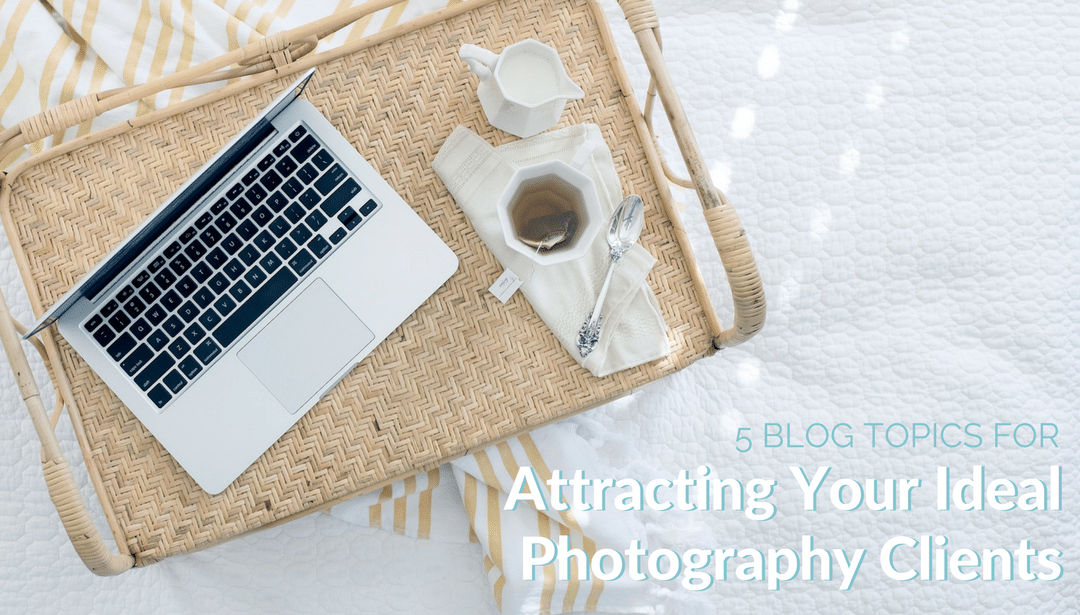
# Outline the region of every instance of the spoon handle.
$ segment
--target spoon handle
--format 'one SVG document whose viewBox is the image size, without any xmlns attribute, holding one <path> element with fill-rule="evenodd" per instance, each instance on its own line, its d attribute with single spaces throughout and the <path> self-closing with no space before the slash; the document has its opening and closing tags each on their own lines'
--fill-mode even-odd
<svg viewBox="0 0 1080 615">
<path fill-rule="evenodd" d="M 578 349 L 581 357 L 585 358 L 593 351 L 598 341 L 602 321 L 601 310 L 617 264 L 621 260 L 613 254 L 606 276 L 598 295 L 596 304 L 579 332 L 578 341 Z"/>
</svg>

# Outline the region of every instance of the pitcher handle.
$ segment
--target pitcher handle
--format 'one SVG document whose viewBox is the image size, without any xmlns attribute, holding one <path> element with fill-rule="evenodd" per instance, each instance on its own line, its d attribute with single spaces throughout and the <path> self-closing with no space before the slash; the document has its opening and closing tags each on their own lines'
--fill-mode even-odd
<svg viewBox="0 0 1080 615">
<path fill-rule="evenodd" d="M 459 51 L 459 56 L 467 62 L 470 71 L 477 75 L 483 80 L 490 78 L 499 56 L 488 50 L 473 44 L 463 44 Z"/>
</svg>

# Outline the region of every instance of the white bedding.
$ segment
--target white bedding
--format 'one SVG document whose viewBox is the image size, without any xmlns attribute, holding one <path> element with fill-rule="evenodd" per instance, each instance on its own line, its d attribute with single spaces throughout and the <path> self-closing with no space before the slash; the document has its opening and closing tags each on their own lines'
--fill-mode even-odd
<svg viewBox="0 0 1080 615">
<path fill-rule="evenodd" d="M 688 548 L 800 548 L 803 535 L 814 535 L 818 547 L 868 550 L 852 590 L 840 591 L 840 581 L 792 579 L 771 592 L 764 581 L 738 581 L 734 570 L 701 594 L 702 612 L 999 613 L 1078 613 L 1077 397 L 1080 359 L 1080 157 L 1080 6 L 1071 0 L 930 2 L 664 0 L 658 3 L 667 60 L 714 178 L 736 206 L 757 256 L 770 308 L 763 333 L 625 399 L 571 420 L 623 443 L 605 455 L 637 458 L 632 471 L 666 478 L 708 463 L 721 477 L 777 479 L 775 517 L 754 522 L 738 511 L 688 513 L 712 532 L 669 539 Z M 323 513 L 113 578 L 96 578 L 77 560 L 44 489 L 36 439 L 6 363 L 0 367 L 0 434 L 8 444 L 0 453 L 0 613 L 496 613 L 477 546 L 420 541 L 353 526 Z M 948 536 L 948 549 L 1016 548 L 1025 539 L 1037 550 L 1057 549 L 1063 574 L 1058 580 L 894 581 L 883 572 L 877 556 L 890 537 Z M 987 479 L 1049 479 L 1051 465 L 1063 466 L 1061 511 L 937 511 L 934 500 L 938 466 L 950 466 L 954 481 L 971 477 L 973 465 L 985 466 Z M 828 487 L 840 478 L 922 478 L 910 511 L 837 511 L 828 500 Z M 724 274 L 692 194 L 677 189 L 716 304 L 730 319 Z M 983 442 L 952 428 L 941 441 L 891 446 L 882 430 L 892 424 L 970 425 Z M 28 323 L 30 314 L 5 238 L 0 240 L 0 283 L 17 317 Z M 994 447 L 994 424 L 1053 424 L 1057 438 L 1023 448 L 1007 437 Z M 808 511 L 789 467 L 832 466 L 815 510 Z M 613 0 L 604 0 L 630 72 L 643 91 L 646 72 Z M 817 423 L 851 435 L 852 447 L 811 446 L 804 430 Z M 793 446 L 764 447 L 765 422 L 791 427 Z M 79 460 L 69 428 L 64 428 L 66 451 Z M 739 436 L 750 434 L 754 448 L 741 454 Z M 667 157 L 677 159 L 672 138 L 663 140 Z M 881 424 L 873 447 L 867 422 Z"/>
</svg>

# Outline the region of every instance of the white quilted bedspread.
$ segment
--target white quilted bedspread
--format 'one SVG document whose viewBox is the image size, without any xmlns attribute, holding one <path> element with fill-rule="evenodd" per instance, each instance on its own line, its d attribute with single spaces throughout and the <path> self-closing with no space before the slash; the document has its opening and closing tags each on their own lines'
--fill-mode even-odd
<svg viewBox="0 0 1080 615">
<path fill-rule="evenodd" d="M 710 531 L 671 539 L 687 548 L 800 549 L 803 536 L 814 535 L 816 547 L 868 550 L 852 589 L 841 592 L 839 578 L 791 579 L 772 592 L 765 581 L 740 581 L 734 570 L 683 606 L 694 611 L 789 613 L 1075 613 L 1080 611 L 1077 470 L 1080 331 L 1080 6 L 1072 0 L 931 2 L 894 0 L 662 0 L 657 2 L 668 63 L 713 176 L 736 206 L 757 256 L 770 308 L 764 332 L 743 346 L 726 350 L 632 396 L 572 420 L 624 443 L 658 479 L 709 464 L 719 477 L 775 479 L 776 515 L 768 521 L 752 521 L 739 510 L 689 513 Z M 353 526 L 321 513 L 202 552 L 102 580 L 90 574 L 75 556 L 44 489 L 33 431 L 6 363 L 0 367 L 0 435 L 7 444 L 0 453 L 0 611 L 7 613 L 394 613 L 484 614 L 496 612 L 478 546 L 414 540 Z M 944 550 L 1004 548 L 1059 551 L 1060 579 L 1015 580 L 892 580 L 878 562 L 883 545 L 896 536 L 948 538 Z M 1061 510 L 937 510 L 937 467 L 949 466 L 954 481 L 972 478 L 972 466 L 985 466 L 986 480 L 1050 480 L 1053 465 L 1063 466 Z M 835 480 L 922 479 L 909 511 L 837 510 L 828 497 Z M 693 194 L 677 189 L 716 304 L 730 321 L 726 281 Z M 6 241 L 0 239 L 0 284 L 24 323 L 30 315 Z M 806 510 L 790 466 L 833 468 L 819 493 L 817 510 Z M 643 92 L 646 72 L 614 0 L 605 0 L 630 72 Z M 899 549 L 898 569 L 916 566 L 917 549 Z M 1052 437 L 1032 442 L 1025 423 Z M 673 139 L 662 140 L 666 155 L 678 161 Z M 65 429 L 67 451 L 78 458 L 69 428 Z M 1032 557 L 1032 572 L 1052 574 Z M 937 438 L 910 439 L 936 427 Z M 766 429 L 783 429 L 783 436 L 766 438 Z"/>
</svg>

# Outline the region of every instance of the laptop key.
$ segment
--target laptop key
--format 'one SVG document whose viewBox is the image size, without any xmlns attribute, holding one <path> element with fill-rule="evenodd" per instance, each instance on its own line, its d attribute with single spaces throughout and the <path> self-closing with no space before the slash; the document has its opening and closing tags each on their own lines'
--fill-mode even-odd
<svg viewBox="0 0 1080 615">
<path fill-rule="evenodd" d="M 257 168 L 261 171 L 265 171 L 273 165 L 274 161 L 274 157 L 271 155 L 267 155 L 257 164 Z"/>
<path fill-rule="evenodd" d="M 295 244 L 287 238 L 285 238 L 275 246 L 275 250 L 279 256 L 283 259 L 289 258 L 296 250 Z"/>
<path fill-rule="evenodd" d="M 223 347 L 227 347 L 244 333 L 248 327 L 252 324 L 298 281 L 297 276 L 288 268 L 281 268 L 278 273 L 265 282 L 260 289 L 254 292 L 249 298 L 234 314 L 229 317 L 213 332 L 212 337 Z M 197 356 L 200 351 L 196 350 Z"/>
<path fill-rule="evenodd" d="M 135 277 L 132 282 L 135 287 L 138 288 L 140 287 L 150 279 L 150 273 L 144 270 Z"/>
<path fill-rule="evenodd" d="M 145 318 L 149 321 L 151 325 L 158 325 L 167 315 L 166 310 L 161 306 L 156 304 L 149 308 L 145 314 Z"/>
<path fill-rule="evenodd" d="M 260 206 L 254 213 L 251 218 L 259 227 L 263 227 L 271 221 L 273 217 L 273 213 L 265 206 Z"/>
<path fill-rule="evenodd" d="M 359 209 L 359 213 L 366 216 L 372 213 L 378 206 L 375 200 L 370 199 Z"/>
<path fill-rule="evenodd" d="M 351 207 L 346 207 L 337 216 L 338 220 L 349 229 L 354 228 L 355 224 L 352 226 L 348 225 L 355 220 L 359 221 L 361 216 Z"/>
<path fill-rule="evenodd" d="M 304 184 L 295 178 L 289 178 L 282 187 L 282 191 L 290 198 L 295 198 L 304 188 Z"/>
<path fill-rule="evenodd" d="M 194 227 L 189 227 L 181 234 L 180 239 L 181 243 L 186 244 L 198 235 L 198 230 Z"/>
<path fill-rule="evenodd" d="M 181 246 L 179 242 L 173 242 L 167 247 L 163 253 L 163 256 L 167 259 L 171 258 L 180 252 Z"/>
<path fill-rule="evenodd" d="M 139 292 L 139 296 L 148 303 L 155 301 L 160 296 L 161 292 L 154 283 L 147 283 Z"/>
<path fill-rule="evenodd" d="M 260 258 L 261 254 L 258 248 L 253 245 L 248 245 L 239 252 L 238 256 L 245 265 L 250 266 L 254 264 Z"/>
<path fill-rule="evenodd" d="M 254 240 L 253 245 L 257 247 L 260 251 L 265 252 L 271 248 L 272 248 L 276 241 L 276 238 L 267 231 L 262 231 Z"/>
<path fill-rule="evenodd" d="M 131 320 L 124 312 L 120 311 L 113 315 L 108 321 L 115 331 L 123 331 L 130 324 Z"/>
<path fill-rule="evenodd" d="M 115 361 L 119 361 L 126 355 L 136 346 L 137 342 L 132 336 L 127 333 L 123 333 L 115 342 L 108 347 L 107 352 Z"/>
<path fill-rule="evenodd" d="M 193 299 L 200 308 L 205 308 L 213 302 L 214 294 L 211 290 L 205 288 L 198 290 Z"/>
<path fill-rule="evenodd" d="M 164 332 L 157 330 L 152 333 L 147 340 L 147 342 L 155 351 L 159 351 L 168 344 L 169 337 Z"/>
<path fill-rule="evenodd" d="M 306 225 L 299 225 L 291 231 L 290 236 L 297 245 L 302 245 L 306 243 L 308 239 L 310 239 L 313 233 Z"/>
<path fill-rule="evenodd" d="M 253 288 L 257 287 L 267 278 L 266 273 L 262 271 L 263 270 L 254 264 L 244 276 L 244 280 Z"/>
<path fill-rule="evenodd" d="M 226 255 L 220 248 L 216 248 L 207 255 L 205 262 L 215 269 L 219 268 L 228 260 Z"/>
<path fill-rule="evenodd" d="M 183 330 L 183 322 L 176 316 L 171 316 L 162 326 L 162 330 L 170 336 L 170 338 L 175 337 Z"/>
<path fill-rule="evenodd" d="M 317 231 L 327 222 L 327 219 L 318 209 L 310 213 L 305 220 L 307 224 L 312 230 Z"/>
<path fill-rule="evenodd" d="M 234 258 L 221 270 L 232 280 L 235 280 L 241 276 L 246 269 L 244 265 Z"/>
<path fill-rule="evenodd" d="M 156 272 L 164 266 L 166 262 L 166 260 L 163 256 L 159 256 L 153 260 L 148 267 L 149 272 L 152 273 Z"/>
<path fill-rule="evenodd" d="M 259 204 L 267 197 L 268 193 L 261 185 L 255 184 L 245 193 L 246 197 L 254 204 Z"/>
<path fill-rule="evenodd" d="M 309 135 L 298 143 L 291 152 L 292 156 L 299 162 L 302 163 L 308 159 L 315 151 L 319 149 L 319 145 L 315 138 Z"/>
<path fill-rule="evenodd" d="M 274 252 L 270 252 L 263 257 L 260 261 L 260 264 L 267 273 L 272 273 L 284 262 Z"/>
<path fill-rule="evenodd" d="M 301 276 L 311 269 L 316 262 L 316 260 L 307 249 L 302 249 L 289 261 L 289 265 L 296 271 L 297 275 Z"/>
<path fill-rule="evenodd" d="M 212 330 L 221 320 L 221 318 L 213 308 L 207 308 L 205 312 L 198 318 L 198 322 L 207 330 Z"/>
<path fill-rule="evenodd" d="M 116 297 L 117 301 L 122 303 L 132 296 L 135 292 L 131 285 L 123 287 Z"/>
<path fill-rule="evenodd" d="M 168 291 L 161 299 L 159 304 L 169 311 L 173 310 L 178 306 L 179 306 L 182 300 L 180 296 L 174 291 Z"/>
<path fill-rule="evenodd" d="M 252 205 L 247 202 L 244 198 L 239 198 L 228 210 L 238 219 L 244 218 L 252 209 Z"/>
<path fill-rule="evenodd" d="M 239 281 L 230 289 L 230 293 L 237 302 L 242 302 L 245 298 L 251 294 L 251 288 L 243 281 Z"/>
<path fill-rule="evenodd" d="M 210 248 L 217 244 L 223 236 L 215 227 L 211 226 L 201 233 L 199 237 L 206 247 Z"/>
<path fill-rule="evenodd" d="M 326 195 L 328 194 L 347 177 L 347 172 L 338 164 L 334 164 L 331 168 L 324 173 L 315 183 L 315 187 L 321 194 Z"/>
<path fill-rule="evenodd" d="M 120 306 L 115 300 L 111 300 L 102 307 L 100 314 L 104 317 L 108 317 Z"/>
<path fill-rule="evenodd" d="M 320 203 L 322 199 L 315 189 L 307 189 L 300 197 L 298 201 L 310 210 Z"/>
<path fill-rule="evenodd" d="M 206 212 L 196 220 L 195 225 L 198 229 L 202 230 L 213 221 L 213 214 L 209 212 Z"/>
<path fill-rule="evenodd" d="M 100 345 L 104 347 L 116 337 L 115 333 L 107 325 L 103 325 L 96 330 L 93 336 L 94 338 Z"/>
<path fill-rule="evenodd" d="M 94 315 L 91 319 L 84 324 L 85 331 L 92 333 L 103 321 L 102 316 L 98 315 Z"/>
<path fill-rule="evenodd" d="M 220 299 L 218 299 L 214 306 L 220 314 L 224 316 L 229 314 L 237 305 L 229 295 L 222 295 Z"/>
<path fill-rule="evenodd" d="M 147 365 L 138 375 L 135 379 L 137 385 L 144 391 L 148 389 L 156 382 L 171 368 L 175 365 L 175 359 L 167 353 L 163 353 Z"/>
<path fill-rule="evenodd" d="M 140 317 L 131 326 L 129 330 L 136 339 L 141 340 L 145 338 L 150 332 L 152 328 L 150 324 Z"/>
<path fill-rule="evenodd" d="M 210 289 L 212 289 L 215 294 L 219 295 L 227 289 L 230 283 L 229 279 L 223 274 L 219 273 L 210 280 L 209 285 Z"/>
<path fill-rule="evenodd" d="M 189 297 L 198 287 L 194 280 L 188 276 L 184 276 L 176 285 L 176 289 L 183 298 Z"/>
<path fill-rule="evenodd" d="M 321 170 L 325 170 L 327 166 L 334 162 L 334 158 L 327 150 L 323 149 L 318 152 L 312 159 L 312 162 Z"/>
<path fill-rule="evenodd" d="M 245 185 L 250 185 L 258 179 L 259 175 L 259 171 L 253 168 L 247 173 L 243 176 L 242 180 Z"/>
<path fill-rule="evenodd" d="M 200 262 L 192 269 L 191 276 L 196 282 L 200 283 L 204 282 L 212 275 L 213 271 L 207 263 Z"/>
<path fill-rule="evenodd" d="M 221 214 L 215 221 L 215 225 L 221 233 L 228 233 L 236 224 L 236 219 L 231 214 L 226 212 Z"/>
<path fill-rule="evenodd" d="M 281 156 L 286 153 L 290 148 L 290 142 L 284 139 L 276 145 L 273 149 L 273 153 L 278 156 Z"/>
<path fill-rule="evenodd" d="M 196 240 L 191 243 L 185 248 L 184 253 L 192 262 L 196 262 L 205 254 L 207 250 L 202 244 L 202 243 Z"/>
<path fill-rule="evenodd" d="M 229 200 L 237 198 L 242 193 L 244 188 L 242 184 L 238 183 L 229 189 L 226 195 Z M 219 211 L 213 213 L 220 213 L 220 209 Z"/>
<path fill-rule="evenodd" d="M 280 216 L 271 223 L 269 227 L 276 237 L 281 238 L 288 232 L 291 226 L 287 220 Z"/>
<path fill-rule="evenodd" d="M 303 207 L 298 203 L 294 203 L 285 210 L 283 214 L 292 224 L 296 224 L 304 217 L 306 213 Z"/>
<path fill-rule="evenodd" d="M 121 368 L 130 376 L 135 374 L 154 357 L 154 353 L 147 345 L 141 344 L 121 362 Z M 147 390 L 144 386 L 143 390 Z"/>
<path fill-rule="evenodd" d="M 171 395 L 164 386 L 159 384 L 150 391 L 148 392 L 148 396 L 158 409 L 163 408 L 170 401 L 172 397 Z"/>
<path fill-rule="evenodd" d="M 169 346 L 169 351 L 172 352 L 175 357 L 181 358 L 190 350 L 191 346 L 181 337 L 174 340 Z"/>
<path fill-rule="evenodd" d="M 246 241 L 251 239 L 258 231 L 258 227 L 250 220 L 244 220 L 239 225 L 236 232 L 242 240 Z"/>
<path fill-rule="evenodd" d="M 161 289 L 167 289 L 177 280 L 176 276 L 168 269 L 162 269 L 154 278 L 155 281 Z"/>
<path fill-rule="evenodd" d="M 331 251 L 332 247 L 330 243 L 325 240 L 322 236 L 315 236 L 308 244 L 307 246 L 316 257 L 321 258 L 327 255 Z"/>
<path fill-rule="evenodd" d="M 198 316 L 199 312 L 198 308 L 190 300 L 177 310 L 177 315 L 183 319 L 185 323 L 191 323 Z"/>
<path fill-rule="evenodd" d="M 260 184 L 268 191 L 272 191 L 283 182 L 282 177 L 272 170 L 266 172 L 264 176 L 260 180 Z"/>
<path fill-rule="evenodd" d="M 275 169 L 284 177 L 287 177 L 295 171 L 298 166 L 289 156 L 285 156 L 275 165 Z"/>
<path fill-rule="evenodd" d="M 193 324 L 184 332 L 184 336 L 190 343 L 195 344 L 202 340 L 206 334 L 204 329 L 198 324 Z"/>
<path fill-rule="evenodd" d="M 202 371 L 202 367 L 194 357 L 188 356 L 178 364 L 178 368 L 189 380 L 192 379 Z"/>
<path fill-rule="evenodd" d="M 187 380 L 185 379 L 174 369 L 167 374 L 162 380 L 162 383 L 174 394 L 178 393 L 187 383 Z"/>
<path fill-rule="evenodd" d="M 332 243 L 337 244 L 341 242 L 347 235 L 347 231 L 343 228 L 339 228 L 331 235 L 330 239 Z"/>
<path fill-rule="evenodd" d="M 234 254 L 243 246 L 243 242 L 234 234 L 230 234 L 221 242 L 221 247 L 230 256 Z"/>
<path fill-rule="evenodd" d="M 310 164 L 305 164 L 296 172 L 295 177 L 305 184 L 311 184 L 318 176 L 318 171 Z"/>
<path fill-rule="evenodd" d="M 339 187 L 322 203 L 321 208 L 327 216 L 333 216 L 353 198 L 357 194 L 362 190 L 357 182 L 350 177 Z"/>
<path fill-rule="evenodd" d="M 178 276 L 184 274 L 189 268 L 190 270 L 191 263 L 185 256 L 179 255 L 171 262 L 170 267 Z"/>
<path fill-rule="evenodd" d="M 194 350 L 194 354 L 204 365 L 208 365 L 211 362 L 221 353 L 221 349 L 213 340 L 208 338 L 198 345 Z"/>
<path fill-rule="evenodd" d="M 145 304 L 138 298 L 132 298 L 125 306 L 125 311 L 133 318 L 139 316 L 145 309 Z"/>
<path fill-rule="evenodd" d="M 289 135 L 289 139 L 294 143 L 308 133 L 303 125 L 298 125 Z"/>
</svg>

